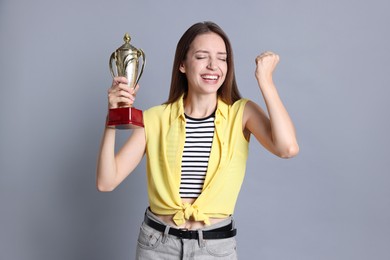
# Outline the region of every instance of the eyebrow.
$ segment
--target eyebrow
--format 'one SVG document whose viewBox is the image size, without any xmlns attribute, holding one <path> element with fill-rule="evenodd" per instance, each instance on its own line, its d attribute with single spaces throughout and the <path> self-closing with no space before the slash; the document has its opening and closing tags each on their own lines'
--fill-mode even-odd
<svg viewBox="0 0 390 260">
<path fill-rule="evenodd" d="M 211 52 L 204 50 L 199 50 L 195 52 L 195 54 L 200 53 L 204 53 L 208 54 Z M 225 52 L 217 52 L 218 55 L 227 55 L 227 53 Z"/>
</svg>

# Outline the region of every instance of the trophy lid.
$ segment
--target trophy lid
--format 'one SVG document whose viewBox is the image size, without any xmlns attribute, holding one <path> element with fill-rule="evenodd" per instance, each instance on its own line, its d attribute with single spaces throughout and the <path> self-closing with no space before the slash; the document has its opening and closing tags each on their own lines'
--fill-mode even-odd
<svg viewBox="0 0 390 260">
<path fill-rule="evenodd" d="M 139 50 L 130 44 L 131 38 L 129 34 L 127 33 L 126 32 L 123 38 L 123 39 L 125 43 L 117 49 L 119 50 L 123 50 L 125 51 L 129 50 L 133 51 L 137 51 Z"/>
</svg>

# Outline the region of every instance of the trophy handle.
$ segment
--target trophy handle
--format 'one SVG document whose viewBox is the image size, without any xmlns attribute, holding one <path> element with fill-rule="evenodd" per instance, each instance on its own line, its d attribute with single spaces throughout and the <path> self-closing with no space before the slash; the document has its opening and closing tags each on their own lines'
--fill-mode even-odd
<svg viewBox="0 0 390 260">
<path fill-rule="evenodd" d="M 144 68 L 146 60 L 145 55 L 145 54 L 142 49 L 138 49 L 139 53 L 140 52 L 143 59 L 142 66 L 139 74 L 136 81 L 134 87 L 132 88 L 135 88 L 143 73 Z"/>
<path fill-rule="evenodd" d="M 115 59 L 116 52 L 113 52 L 110 57 L 109 62 L 109 64 L 110 72 L 113 78 L 117 76 L 115 74 L 114 71 L 112 64 L 112 63 Z"/>
</svg>

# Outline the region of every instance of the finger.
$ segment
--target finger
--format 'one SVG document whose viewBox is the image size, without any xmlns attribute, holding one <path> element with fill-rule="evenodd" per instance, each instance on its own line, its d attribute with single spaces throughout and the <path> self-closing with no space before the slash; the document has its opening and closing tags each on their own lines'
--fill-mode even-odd
<svg viewBox="0 0 390 260">
<path fill-rule="evenodd" d="M 121 83 L 115 80 L 114 79 L 111 86 L 108 90 L 109 92 L 118 91 L 118 89 L 124 88 L 120 86 L 122 85 L 126 86 L 126 84 Z"/>
<path fill-rule="evenodd" d="M 135 99 L 135 94 L 129 93 L 132 91 L 127 87 L 126 87 L 122 89 L 118 87 L 114 89 L 110 89 L 109 93 L 108 91 L 108 96 L 109 100 L 115 102 L 115 99 L 118 97 L 124 97 L 134 101 Z"/>
<path fill-rule="evenodd" d="M 269 56 L 271 56 L 276 55 L 274 53 L 270 51 L 267 51 L 263 53 L 259 56 L 262 58 Z"/>
<path fill-rule="evenodd" d="M 130 93 L 136 95 L 136 94 L 138 91 L 140 87 L 139 84 L 135 84 L 137 85 L 135 87 L 131 89 Z"/>
<path fill-rule="evenodd" d="M 114 97 L 110 97 L 108 102 L 110 107 L 111 108 L 115 108 L 119 106 L 120 104 L 125 105 L 132 105 L 134 102 L 135 101 L 127 97 L 121 96 L 120 97 L 116 96 Z"/>
<path fill-rule="evenodd" d="M 121 97 L 117 97 L 115 100 L 116 103 L 124 103 L 128 105 L 130 105 L 134 103 L 134 100 L 130 98 L 124 96 L 120 96 Z"/>
<path fill-rule="evenodd" d="M 135 96 L 134 95 L 129 93 L 128 91 L 120 90 L 117 95 L 119 97 L 124 97 L 128 98 L 132 100 L 134 100 Z"/>
<path fill-rule="evenodd" d="M 264 54 L 267 55 L 271 55 L 276 54 L 274 52 L 270 51 L 265 51 Z"/>
<path fill-rule="evenodd" d="M 131 88 L 126 84 L 121 83 L 117 85 L 117 89 L 119 90 L 123 90 L 129 92 L 131 92 L 131 89 L 133 88 Z"/>
<path fill-rule="evenodd" d="M 111 87 L 108 91 L 108 93 L 116 94 L 121 91 L 123 91 L 127 92 L 131 94 L 132 90 L 127 84 L 123 84 L 121 83 L 116 85 L 115 85 Z"/>
<path fill-rule="evenodd" d="M 256 57 L 256 63 L 260 61 L 266 56 L 269 55 L 265 52 L 262 53 Z"/>
<path fill-rule="evenodd" d="M 273 52 L 271 51 L 268 51 L 264 52 L 257 56 L 255 62 L 256 60 L 256 64 L 257 63 L 267 57 L 274 57 L 278 60 L 279 60 L 279 56 Z"/>
<path fill-rule="evenodd" d="M 114 77 L 113 79 L 113 83 L 112 85 L 124 84 L 128 84 L 128 81 L 126 77 L 118 76 L 119 77 Z"/>
<path fill-rule="evenodd" d="M 108 90 L 108 94 L 114 94 L 118 92 L 123 90 L 124 91 L 129 91 L 129 87 L 128 89 L 127 85 L 123 84 L 116 84 L 112 83 L 115 84 L 111 86 Z"/>
</svg>

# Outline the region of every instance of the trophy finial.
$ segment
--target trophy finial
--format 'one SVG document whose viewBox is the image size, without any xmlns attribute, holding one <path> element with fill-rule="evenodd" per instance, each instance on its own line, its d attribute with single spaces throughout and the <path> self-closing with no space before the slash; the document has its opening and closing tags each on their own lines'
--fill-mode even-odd
<svg viewBox="0 0 390 260">
<path fill-rule="evenodd" d="M 123 38 L 125 42 L 125 43 L 129 43 L 131 40 L 131 38 L 129 34 L 127 33 L 125 33 L 124 38 Z"/>
</svg>

